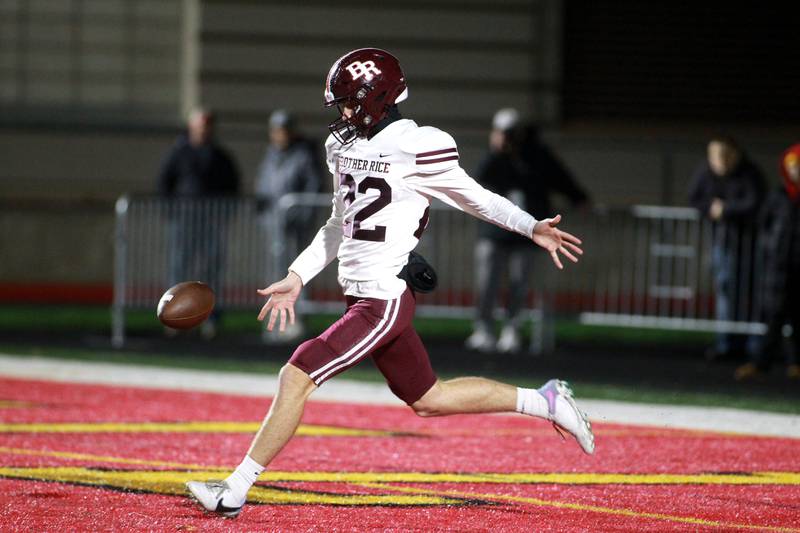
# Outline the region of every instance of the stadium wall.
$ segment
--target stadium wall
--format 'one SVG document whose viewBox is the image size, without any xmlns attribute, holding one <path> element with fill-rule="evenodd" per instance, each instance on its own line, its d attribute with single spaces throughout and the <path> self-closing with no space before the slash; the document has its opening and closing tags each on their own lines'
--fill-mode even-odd
<svg viewBox="0 0 800 533">
<path fill-rule="evenodd" d="M 221 139 L 237 156 L 248 191 L 263 150 L 269 113 L 278 106 L 294 109 L 308 135 L 323 140 L 331 112 L 321 107 L 322 80 L 331 62 L 350 49 L 367 45 L 387 48 L 403 59 L 412 92 L 403 112 L 420 123 L 439 126 L 457 137 L 465 169 L 472 170 L 485 150 L 489 120 L 496 108 L 514 105 L 542 123 L 547 138 L 599 204 L 617 205 L 635 203 L 682 204 L 689 174 L 704 151 L 705 128 L 663 130 L 643 124 L 611 127 L 563 124 L 561 105 L 563 66 L 563 4 L 557 0 L 448 0 L 383 3 L 349 0 L 335 4 L 312 0 L 291 5 L 277 0 L 85 0 L 67 3 L 41 1 L 0 3 L 0 97 L 0 247 L 3 251 L 0 285 L 59 283 L 92 286 L 110 284 L 112 272 L 113 202 L 121 193 L 153 193 L 156 169 L 163 154 L 180 129 L 187 108 L 203 103 L 219 111 Z M 772 172 L 784 138 L 772 132 L 744 132 L 742 138 L 767 171 Z"/>
</svg>

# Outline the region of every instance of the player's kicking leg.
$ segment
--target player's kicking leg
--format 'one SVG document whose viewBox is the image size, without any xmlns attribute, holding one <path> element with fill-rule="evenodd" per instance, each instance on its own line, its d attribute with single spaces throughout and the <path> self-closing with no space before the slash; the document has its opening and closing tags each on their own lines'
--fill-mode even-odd
<svg viewBox="0 0 800 533">
<path fill-rule="evenodd" d="M 554 379 L 549 381 L 539 389 L 525 389 L 479 377 L 467 377 L 444 381 L 438 381 L 430 390 L 411 406 L 419 416 L 439 416 L 457 414 L 499 412 L 517 412 L 550 420 L 556 427 L 564 430 L 574 437 L 585 453 L 593 454 L 595 446 L 591 425 L 585 413 L 577 406 L 570 388 L 566 382 Z"/>
<path fill-rule="evenodd" d="M 374 352 L 373 359 L 395 395 L 412 407 L 419 416 L 436 416 L 472 413 L 517 412 L 546 419 L 573 435 L 584 451 L 590 455 L 594 450 L 594 439 L 589 421 L 586 416 L 578 407 L 566 382 L 552 379 L 539 389 L 526 389 L 479 377 L 467 377 L 444 381 L 437 380 L 427 352 L 414 327 L 410 325 L 391 342 Z"/>
</svg>

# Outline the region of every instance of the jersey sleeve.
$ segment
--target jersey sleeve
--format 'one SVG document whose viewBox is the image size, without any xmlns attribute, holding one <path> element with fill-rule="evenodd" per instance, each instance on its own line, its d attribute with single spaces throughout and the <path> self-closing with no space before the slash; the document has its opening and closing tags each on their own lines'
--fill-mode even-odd
<svg viewBox="0 0 800 533">
<path fill-rule="evenodd" d="M 424 195 L 434 198 L 483 220 L 530 238 L 537 220 L 532 216 L 505 198 L 483 187 L 471 177 L 459 166 L 457 149 L 455 141 L 449 134 L 435 128 L 423 127 L 420 132 L 401 143 L 401 149 L 414 159 L 416 174 L 405 179 L 407 185 Z"/>
<path fill-rule="evenodd" d="M 419 176 L 407 179 L 408 185 L 424 195 L 435 198 L 451 206 L 461 210 L 473 216 L 529 238 L 537 221 L 534 217 L 503 197 L 481 186 L 460 167 L 456 167 L 435 175 Z"/>
<path fill-rule="evenodd" d="M 344 206 L 342 197 L 336 192 L 332 201 L 332 212 L 330 217 L 320 229 L 310 244 L 298 256 L 290 266 L 288 270 L 296 273 L 301 279 L 304 286 L 330 263 L 336 258 L 343 235 L 343 218 Z"/>
</svg>

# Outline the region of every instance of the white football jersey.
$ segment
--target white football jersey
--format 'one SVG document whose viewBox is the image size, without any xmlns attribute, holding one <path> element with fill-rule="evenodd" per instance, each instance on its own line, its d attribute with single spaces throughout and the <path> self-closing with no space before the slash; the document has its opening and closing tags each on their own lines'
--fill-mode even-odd
<svg viewBox="0 0 800 533">
<path fill-rule="evenodd" d="M 396 276 L 407 262 L 409 252 L 415 248 L 428 222 L 428 209 L 432 197 L 489 222 L 530 237 L 536 220 L 503 197 L 489 191 L 472 179 L 458 164 L 458 150 L 454 140 L 449 134 L 432 127 L 419 127 L 413 120 L 399 119 L 387 126 L 370 139 L 360 138 L 344 146 L 331 136 L 326 140 L 327 163 L 334 178 L 334 191 L 332 215 L 310 244 L 288 268 L 299 275 L 305 285 L 337 256 L 339 261 L 339 281 L 347 295 L 387 299 L 396 298 L 404 292 L 406 284 Z"/>
</svg>

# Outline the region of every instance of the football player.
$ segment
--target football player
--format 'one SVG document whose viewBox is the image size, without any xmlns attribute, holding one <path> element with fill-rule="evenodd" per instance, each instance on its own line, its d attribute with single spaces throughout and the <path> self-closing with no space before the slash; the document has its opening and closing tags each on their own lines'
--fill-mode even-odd
<svg viewBox="0 0 800 533">
<path fill-rule="evenodd" d="M 325 106 L 338 108 L 338 118 L 329 125 L 331 133 L 326 142 L 327 163 L 334 180 L 333 213 L 310 244 L 290 266 L 287 277 L 258 292 L 268 299 L 257 317 L 267 321 L 267 329 L 284 328 L 295 319 L 294 305 L 301 291 L 325 266 L 338 257 L 338 278 L 347 301 L 346 313 L 321 335 L 300 345 L 280 372 L 278 392 L 265 419 L 240 466 L 222 482 L 187 482 L 188 490 L 205 509 L 233 518 L 242 510 L 250 486 L 296 432 L 308 397 L 324 382 L 371 356 L 393 392 L 422 417 L 469 413 L 517 412 L 546 419 L 573 436 L 586 454 L 594 453 L 594 439 L 589 421 L 577 405 L 566 382 L 553 379 L 538 389 L 525 389 L 479 377 L 469 377 L 443 381 L 436 378 L 425 349 L 412 324 L 416 295 L 407 281 L 398 277 L 428 223 L 428 207 L 432 198 L 531 239 L 536 244 L 546 249 L 560 270 L 562 255 L 575 263 L 582 252 L 579 239 L 559 229 L 560 216 L 539 221 L 504 198 L 482 187 L 459 166 L 459 152 L 453 137 L 434 127 L 421 126 L 402 117 L 396 105 L 409 97 L 405 78 L 397 58 L 382 49 L 364 48 L 345 54 L 332 65 L 325 84 Z"/>
</svg>

